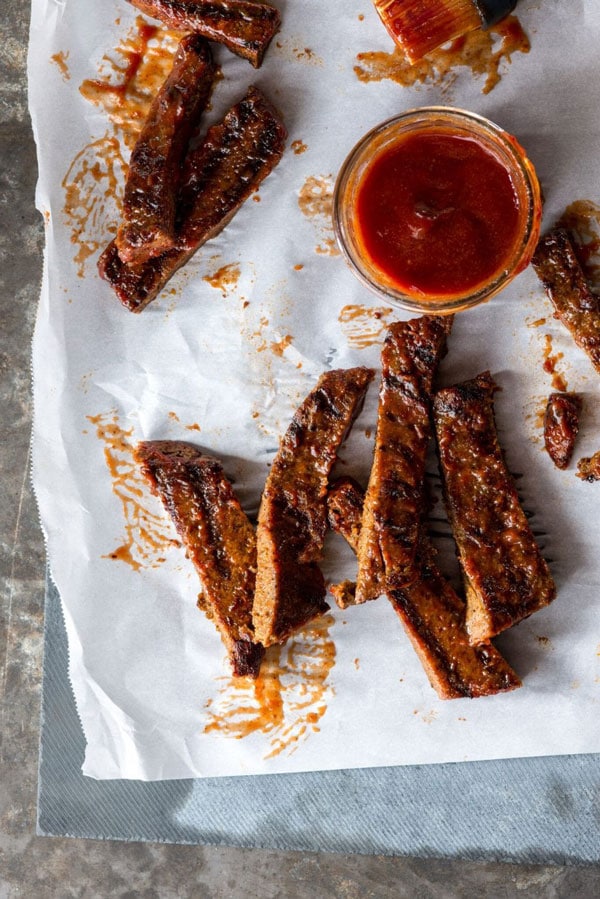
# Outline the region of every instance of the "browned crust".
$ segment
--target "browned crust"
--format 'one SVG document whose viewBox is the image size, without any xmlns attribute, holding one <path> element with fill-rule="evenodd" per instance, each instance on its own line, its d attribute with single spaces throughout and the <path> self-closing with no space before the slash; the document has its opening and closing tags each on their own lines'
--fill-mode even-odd
<svg viewBox="0 0 600 899">
<path fill-rule="evenodd" d="M 389 599 L 401 621 L 432 686 L 441 699 L 488 696 L 518 688 L 522 682 L 491 642 L 487 642 L 474 646 L 470 643 L 465 624 L 465 605 L 439 571 L 434 562 L 434 553 L 429 541 L 421 531 L 416 558 L 419 577 L 405 588 L 388 592 Z M 328 496 L 328 509 L 330 526 L 344 537 L 352 548 L 356 550 L 363 494 L 359 486 L 348 477 L 337 481 L 331 486 Z M 345 582 L 347 591 L 351 593 L 351 582 Z"/>
<path fill-rule="evenodd" d="M 125 262 L 139 264 L 174 247 L 176 204 L 181 166 L 191 134 L 209 98 L 215 73 L 215 68 L 208 43 L 200 35 L 190 34 L 182 39 L 177 49 L 173 68 L 156 97 L 131 155 L 124 193 L 123 221 L 115 240 L 120 258 Z"/>
<path fill-rule="evenodd" d="M 283 152 L 286 135 L 285 128 L 269 103 L 256 88 L 251 87 L 245 97 L 228 111 L 222 122 L 209 129 L 203 142 L 186 156 L 177 209 L 177 231 L 175 248 L 141 265 L 129 265 L 120 259 L 115 242 L 111 242 L 98 261 L 99 274 L 109 283 L 122 303 L 132 312 L 140 312 L 154 299 L 177 270 L 186 263 L 203 244 L 220 232 L 235 214 L 242 204 L 256 189 L 277 164 Z"/>
<path fill-rule="evenodd" d="M 256 636 L 265 646 L 283 642 L 297 629 L 327 610 L 325 581 L 319 566 L 327 524 L 326 500 L 328 479 L 339 448 L 361 408 L 373 371 L 363 367 L 326 372 L 296 412 L 273 461 L 263 494 L 259 511 L 257 534 L 258 565 L 253 617 Z"/>
<path fill-rule="evenodd" d="M 248 0 L 129 0 L 132 5 L 150 17 L 157 18 L 173 30 L 198 33 L 208 40 L 223 44 L 232 52 L 248 61 L 256 68 L 260 67 L 264 54 L 281 23 L 280 12 L 269 4 Z"/>
<path fill-rule="evenodd" d="M 591 457 L 585 457 L 579 460 L 577 464 L 577 469 L 576 476 L 589 483 L 600 481 L 600 450 Z"/>
<path fill-rule="evenodd" d="M 415 556 L 420 523 L 425 503 L 424 479 L 427 450 L 431 434 L 430 415 L 430 392 L 439 361 L 446 354 L 446 341 L 452 325 L 452 317 L 423 316 L 406 322 L 397 322 L 388 329 L 382 352 L 382 376 L 373 463 L 365 499 L 358 551 L 358 572 L 355 602 L 361 603 L 376 598 L 388 589 L 404 585 L 416 577 Z"/>
<path fill-rule="evenodd" d="M 476 644 L 485 641 L 549 604 L 555 598 L 555 585 L 530 529 L 513 481 L 507 470 L 497 436 L 493 408 L 493 395 L 497 387 L 488 371 L 474 379 L 439 391 L 434 400 L 434 417 L 447 513 L 452 526 L 465 583 L 467 602 L 467 627 L 471 641 Z"/>
<path fill-rule="evenodd" d="M 546 451 L 556 466 L 560 469 L 566 469 L 571 461 L 579 428 L 579 418 L 582 407 L 582 400 L 579 395 L 572 393 L 552 393 L 548 399 L 544 419 L 544 440 Z"/>
<path fill-rule="evenodd" d="M 533 258 L 532 263 L 555 309 L 555 314 L 570 332 L 575 342 L 589 357 L 597 371 L 600 372 L 600 300 L 590 289 L 575 253 L 568 233 L 565 229 L 557 228 L 545 235 L 540 241 Z"/>
<path fill-rule="evenodd" d="M 195 446 L 179 441 L 151 441 L 138 444 L 135 457 L 152 489 L 160 498 L 173 521 L 188 555 L 200 576 L 202 591 L 198 604 L 215 623 L 226 646 L 234 675 L 257 677 L 264 649 L 255 638 L 252 622 L 252 612 L 256 567 L 256 546 L 255 533 L 218 461 L 201 453 Z"/>
</svg>

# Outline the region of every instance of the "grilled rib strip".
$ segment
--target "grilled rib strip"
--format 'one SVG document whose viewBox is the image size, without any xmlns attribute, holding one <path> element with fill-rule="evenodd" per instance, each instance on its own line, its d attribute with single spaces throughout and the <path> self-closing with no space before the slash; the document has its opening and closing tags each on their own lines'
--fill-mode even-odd
<svg viewBox="0 0 600 899">
<path fill-rule="evenodd" d="M 432 686 L 441 699 L 488 696 L 518 688 L 522 682 L 492 643 L 487 642 L 474 646 L 470 644 L 465 625 L 465 605 L 439 571 L 434 563 L 434 550 L 426 536 L 421 531 L 416 558 L 418 570 L 418 578 L 405 588 L 389 591 L 389 599 L 400 619 Z M 344 537 L 353 549 L 357 550 L 363 492 L 351 478 L 341 478 L 332 485 L 328 494 L 328 515 L 330 526 Z M 348 590 L 351 582 L 345 582 Z"/>
<path fill-rule="evenodd" d="M 424 316 L 407 322 L 396 322 L 388 330 L 381 356 L 382 376 L 373 463 L 365 499 L 358 551 L 358 572 L 355 602 L 361 603 L 376 598 L 388 589 L 405 585 L 415 578 L 416 572 L 414 563 L 419 529 L 424 506 L 424 481 L 426 454 L 431 434 L 430 415 L 430 392 L 439 361 L 446 354 L 446 339 L 452 325 L 452 318 Z"/>
<path fill-rule="evenodd" d="M 472 643 L 479 643 L 489 639 L 550 603 L 555 598 L 555 585 L 530 529 L 513 481 L 506 468 L 496 431 L 493 408 L 493 395 L 497 387 L 488 371 L 474 379 L 440 391 L 435 396 L 433 407 L 446 509 L 453 530 L 464 579 L 467 603 L 467 628 Z"/>
<path fill-rule="evenodd" d="M 208 43 L 200 36 L 192 34 L 184 37 L 178 46 L 173 68 L 152 104 L 149 114 L 131 155 L 124 193 L 123 222 L 115 239 L 120 258 L 126 262 L 139 264 L 172 248 L 175 243 L 175 226 L 176 206 L 181 166 L 191 134 L 209 98 L 215 73 L 215 68 Z"/>
<path fill-rule="evenodd" d="M 215 623 L 226 646 L 234 675 L 256 677 L 265 649 L 256 641 L 252 625 L 252 611 L 256 566 L 256 543 L 254 529 L 241 507 L 218 461 L 201 453 L 197 448 L 180 441 L 152 441 L 139 443 L 134 455 L 155 494 L 160 498 L 173 521 L 186 550 L 200 577 L 202 592 L 199 605 Z"/>
<path fill-rule="evenodd" d="M 270 42 L 280 26 L 281 20 L 279 10 L 267 4 L 250 0 L 128 0 L 132 5 L 147 15 L 160 20 L 171 29 L 186 32 L 196 32 L 205 38 L 222 44 L 235 54 L 248 60 L 256 69 L 260 66 Z"/>
<path fill-rule="evenodd" d="M 544 419 L 544 442 L 546 450 L 554 463 L 559 469 L 566 469 L 571 461 L 579 428 L 579 417 L 582 407 L 582 400 L 579 395 L 572 393 L 552 393 L 548 399 Z"/>
<path fill-rule="evenodd" d="M 264 490 L 259 511 L 257 534 L 257 555 L 258 561 L 253 619 L 257 639 L 266 646 L 283 642 L 297 629 L 327 610 L 325 581 L 318 564 L 327 527 L 326 499 L 328 478 L 339 448 L 361 408 L 373 372 L 366 368 L 347 369 L 326 372 L 296 412 L 275 456 Z"/>
<path fill-rule="evenodd" d="M 184 265 L 203 244 L 220 232 L 231 219 L 245 200 L 254 192 L 279 161 L 284 149 L 285 129 L 265 97 L 255 88 L 251 87 L 244 99 L 229 110 L 222 122 L 210 128 L 203 142 L 186 157 L 178 202 L 176 248 L 139 266 L 126 264 L 120 258 L 114 240 L 110 243 L 98 261 L 99 274 L 109 283 L 122 303 L 132 312 L 140 312 L 153 300 L 179 268 Z"/>
<path fill-rule="evenodd" d="M 540 240 L 532 261 L 533 266 L 545 289 L 555 309 L 556 315 L 569 331 L 575 342 L 589 357 L 596 370 L 600 373 L 600 299 L 591 291 L 577 258 L 567 231 L 563 229 L 557 228 L 547 234 Z"/>
</svg>

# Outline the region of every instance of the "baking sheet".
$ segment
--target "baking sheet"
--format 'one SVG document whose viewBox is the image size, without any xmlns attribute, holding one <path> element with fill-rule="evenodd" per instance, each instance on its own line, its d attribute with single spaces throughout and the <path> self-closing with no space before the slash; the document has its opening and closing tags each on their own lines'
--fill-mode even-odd
<svg viewBox="0 0 600 899">
<path fill-rule="evenodd" d="M 501 81 L 485 95 L 486 79 L 465 68 L 408 89 L 389 79 L 364 81 L 356 75 L 368 62 L 356 54 L 390 51 L 389 41 L 370 4 L 310 3 L 282 8 L 284 24 L 260 71 L 219 51 L 223 74 L 207 121 L 216 119 L 255 82 L 282 110 L 289 132 L 289 147 L 282 162 L 221 235 L 207 245 L 140 317 L 125 312 L 96 274 L 95 259 L 113 229 L 132 127 L 84 81 L 118 79 L 140 40 L 136 13 L 125 3 L 33 1 L 29 63 L 31 111 L 41 164 L 37 201 L 47 223 L 45 271 L 34 343 L 34 481 L 53 574 L 62 598 L 69 642 L 69 671 L 87 744 L 83 772 L 91 777 L 157 779 L 268 773 L 592 752 L 600 748 L 600 730 L 591 709 L 598 702 L 598 489 L 553 468 L 541 448 L 538 417 L 552 380 L 542 367 L 549 340 L 569 388 L 585 393 L 586 411 L 578 453 L 597 450 L 598 378 L 552 317 L 531 270 L 487 306 L 459 315 L 442 372 L 445 383 L 490 368 L 503 389 L 496 402 L 501 441 L 560 591 L 555 603 L 503 637 L 499 644 L 526 684 L 518 692 L 485 700 L 441 702 L 434 695 L 390 607 L 384 600 L 328 616 L 271 659 L 261 689 L 232 683 L 217 632 L 194 607 L 198 584 L 157 501 L 148 495 L 131 461 L 131 446 L 139 439 L 187 438 L 223 459 L 247 512 L 255 514 L 270 459 L 294 409 L 326 367 L 377 363 L 383 327 L 398 316 L 357 284 L 334 249 L 327 210 L 334 176 L 350 147 L 370 126 L 404 109 L 438 102 L 457 104 L 488 116 L 518 136 L 539 170 L 549 223 L 575 198 L 597 199 L 598 87 L 594 76 L 600 13 L 592 3 L 521 3 L 518 15 L 532 42 L 531 52 L 500 62 Z M 341 455 L 341 470 L 367 480 L 376 410 L 375 388 Z M 353 575 L 352 554 L 333 536 L 328 542 L 323 570 L 331 580 Z M 173 38 L 158 31 L 148 47 L 157 72 L 174 45 Z"/>
</svg>

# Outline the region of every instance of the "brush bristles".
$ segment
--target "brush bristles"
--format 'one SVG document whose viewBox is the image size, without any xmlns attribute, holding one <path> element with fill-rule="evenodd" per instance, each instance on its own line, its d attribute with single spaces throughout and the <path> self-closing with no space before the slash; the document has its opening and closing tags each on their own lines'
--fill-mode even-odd
<svg viewBox="0 0 600 899">
<path fill-rule="evenodd" d="M 383 22 L 391 36 L 402 48 L 411 62 L 415 62 L 439 46 L 463 34 L 481 27 L 485 24 L 477 8 L 475 0 L 374 0 L 375 6 Z"/>
</svg>

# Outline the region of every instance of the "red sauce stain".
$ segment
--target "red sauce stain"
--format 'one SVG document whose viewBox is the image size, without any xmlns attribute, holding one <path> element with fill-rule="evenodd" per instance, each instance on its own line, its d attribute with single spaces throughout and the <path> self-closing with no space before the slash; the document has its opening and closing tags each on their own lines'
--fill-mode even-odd
<svg viewBox="0 0 600 899">
<path fill-rule="evenodd" d="M 544 371 L 552 375 L 551 385 L 555 390 L 563 392 L 567 390 L 568 386 L 566 379 L 564 375 L 556 371 L 556 365 L 565 355 L 561 352 L 553 353 L 552 339 L 551 335 L 546 334 L 544 340 L 544 345 L 543 354 L 544 358 L 543 367 Z"/>
<path fill-rule="evenodd" d="M 600 292 L 600 206 L 590 200 L 581 199 L 570 204 L 563 214 L 558 224 L 568 230 L 573 239 L 575 252 L 586 277 L 594 291 Z"/>
<path fill-rule="evenodd" d="M 332 224 L 333 202 L 333 184 L 332 175 L 325 176 L 309 176 L 300 190 L 298 198 L 298 205 L 303 215 L 313 221 L 316 229 L 319 242 L 315 249 L 316 253 L 320 255 L 337 256 L 340 252 L 337 247 Z"/>
<path fill-rule="evenodd" d="M 338 318 L 343 333 L 351 347 L 357 349 L 364 349 L 378 342 L 387 329 L 390 317 L 393 311 L 392 307 L 377 307 L 373 308 L 361 305 L 346 305 L 342 309 Z"/>
<path fill-rule="evenodd" d="M 59 69 L 65 82 L 70 80 L 71 75 L 67 63 L 69 56 L 69 52 L 59 51 L 51 56 L 51 60 Z"/>
<path fill-rule="evenodd" d="M 479 29 L 462 36 L 427 55 L 415 64 L 410 63 L 399 46 L 391 52 L 365 52 L 357 55 L 358 64 L 354 69 L 357 76 L 363 82 L 379 81 L 389 79 L 406 87 L 419 83 L 428 83 L 447 89 L 452 86 L 458 76 L 457 69 L 464 67 L 469 68 L 473 74 L 487 77 L 481 92 L 488 94 L 502 79 L 501 66 L 504 61 L 510 64 L 513 52 L 529 53 L 531 43 L 516 16 L 508 16 L 501 22 L 488 30 Z"/>
<path fill-rule="evenodd" d="M 301 271 L 304 267 L 304 265 L 302 264 L 298 264 L 294 265 L 294 270 L 297 271 Z"/>
<path fill-rule="evenodd" d="M 143 477 L 133 458 L 133 426 L 127 429 L 121 428 L 116 412 L 110 412 L 86 417 L 95 426 L 97 438 L 104 444 L 104 457 L 112 482 L 112 490 L 121 502 L 125 526 L 125 540 L 117 548 L 103 557 L 127 563 L 135 570 L 143 568 L 157 568 L 164 562 L 167 550 L 177 542 L 173 537 L 169 521 L 160 514 L 156 514 L 148 507 L 149 492 Z"/>
<path fill-rule="evenodd" d="M 220 267 L 214 273 L 204 276 L 203 280 L 212 287 L 221 291 L 223 297 L 227 297 L 231 291 L 235 290 L 238 284 L 241 273 L 239 265 L 231 263 Z"/>
<path fill-rule="evenodd" d="M 241 739 L 256 733 L 264 734 L 269 740 L 264 758 L 272 758 L 284 752 L 291 755 L 300 743 L 319 730 L 319 722 L 327 710 L 327 703 L 334 690 L 328 682 L 331 669 L 335 663 L 335 646 L 328 633 L 335 619 L 328 615 L 306 626 L 284 646 L 275 646 L 268 649 L 258 678 L 254 681 L 249 678 L 226 678 L 217 697 L 207 703 L 208 717 L 203 733 L 217 733 L 226 738 Z"/>
</svg>

